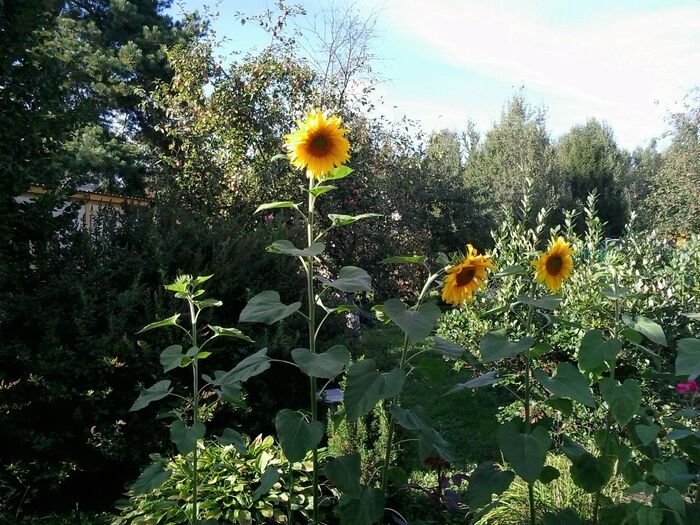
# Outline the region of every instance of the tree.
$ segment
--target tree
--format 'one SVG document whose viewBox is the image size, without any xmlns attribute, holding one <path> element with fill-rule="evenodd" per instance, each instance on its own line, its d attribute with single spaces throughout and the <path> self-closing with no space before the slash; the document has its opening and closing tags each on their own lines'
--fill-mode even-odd
<svg viewBox="0 0 700 525">
<path fill-rule="evenodd" d="M 598 211 L 601 218 L 606 224 L 606 233 L 611 236 L 619 236 L 622 232 L 629 216 L 629 208 L 623 185 L 627 171 L 628 161 L 626 153 L 620 150 L 617 145 L 610 127 L 591 118 L 585 125 L 575 126 L 566 134 L 560 138 L 556 146 L 556 167 L 560 183 L 561 198 L 560 202 L 563 207 L 572 208 L 586 201 L 587 195 L 595 190 L 599 196 L 598 203 Z"/>
</svg>

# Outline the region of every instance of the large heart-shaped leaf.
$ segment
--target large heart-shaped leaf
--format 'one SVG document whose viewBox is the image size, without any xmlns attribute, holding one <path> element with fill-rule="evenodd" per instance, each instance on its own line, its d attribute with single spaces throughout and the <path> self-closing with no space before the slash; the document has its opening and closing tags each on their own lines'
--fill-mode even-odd
<svg viewBox="0 0 700 525">
<path fill-rule="evenodd" d="M 143 472 L 139 476 L 134 485 L 134 492 L 137 494 L 144 494 L 150 492 L 162 484 L 171 476 L 172 472 L 163 467 L 164 463 L 162 459 L 158 458 L 155 462 L 145 468 Z"/>
<path fill-rule="evenodd" d="M 432 303 L 427 303 L 423 304 L 416 310 L 408 309 L 404 303 L 399 299 L 394 298 L 385 302 L 383 306 L 383 311 L 408 337 L 413 342 L 417 342 L 421 341 L 430 335 L 434 328 L 441 313 L 439 307 Z"/>
<path fill-rule="evenodd" d="M 674 458 L 662 463 L 658 463 L 653 466 L 653 475 L 663 483 L 678 490 L 682 493 L 686 491 L 690 482 L 696 476 L 689 474 L 687 464 L 680 459 Z"/>
<path fill-rule="evenodd" d="M 195 450 L 198 440 L 203 438 L 207 429 L 204 424 L 200 422 L 198 422 L 189 427 L 182 420 L 177 420 L 170 425 L 170 437 L 172 442 L 177 446 L 178 450 L 181 454 L 187 454 Z"/>
<path fill-rule="evenodd" d="M 436 454 L 449 461 L 454 461 L 454 453 L 451 445 L 443 438 L 441 434 L 431 427 L 420 414 L 420 407 L 416 407 L 415 410 L 409 409 L 405 409 L 394 404 L 390 409 L 390 412 L 400 426 L 408 430 L 413 431 L 418 433 L 418 442 L 420 459 L 423 461 L 428 457 Z"/>
<path fill-rule="evenodd" d="M 700 375 L 700 340 L 692 338 L 686 338 L 678 340 L 678 351 L 675 363 L 676 376 L 688 376 L 694 378 Z"/>
<path fill-rule="evenodd" d="M 230 371 L 217 378 L 214 384 L 223 385 L 231 383 L 241 383 L 246 381 L 250 378 L 260 374 L 270 368 L 270 359 L 266 354 L 268 348 L 264 348 L 240 361 L 231 371 Z"/>
<path fill-rule="evenodd" d="M 328 460 L 325 465 L 325 472 L 328 479 L 339 489 L 344 493 L 354 496 L 359 496 L 361 487 L 361 465 L 360 456 L 356 453 L 342 456 Z"/>
<path fill-rule="evenodd" d="M 623 316 L 623 322 L 632 329 L 642 334 L 655 343 L 665 347 L 668 344 L 663 330 L 659 324 L 643 316 L 639 316 L 635 319 L 625 313 Z"/>
<path fill-rule="evenodd" d="M 248 303 L 242 311 L 239 318 L 239 322 L 260 322 L 270 325 L 283 319 L 295 313 L 301 306 L 301 302 L 295 302 L 289 305 L 282 304 L 278 291 L 264 291 L 250 299 Z"/>
<path fill-rule="evenodd" d="M 147 406 L 152 402 L 165 398 L 172 392 L 172 388 L 170 388 L 171 380 L 164 380 L 158 382 L 150 387 L 141 391 L 138 397 L 130 409 L 130 411 L 137 411 Z"/>
<path fill-rule="evenodd" d="M 257 489 L 253 493 L 253 503 L 259 499 L 270 491 L 274 485 L 278 480 L 280 476 L 280 472 L 276 467 L 272 466 L 268 466 L 261 477 L 260 484 Z"/>
<path fill-rule="evenodd" d="M 465 355 L 475 360 L 475 357 L 469 353 L 467 349 L 461 345 L 443 338 L 439 336 L 435 336 L 434 340 L 435 350 L 441 353 L 445 357 L 455 360 Z"/>
<path fill-rule="evenodd" d="M 325 249 L 325 244 L 322 242 L 317 242 L 313 243 L 308 247 L 302 249 L 298 248 L 289 240 L 280 240 L 272 243 L 267 249 L 268 252 L 300 257 L 314 257 L 320 255 Z"/>
<path fill-rule="evenodd" d="M 340 525 L 373 525 L 381 519 L 384 513 L 384 492 L 377 488 L 373 488 L 363 485 L 358 495 L 354 496 L 347 494 L 342 495 L 338 505 L 340 517 Z"/>
<path fill-rule="evenodd" d="M 334 281 L 319 277 L 322 282 L 327 285 L 344 292 L 348 292 L 371 291 L 371 277 L 364 269 L 352 266 L 347 266 L 340 269 L 338 276 Z"/>
<path fill-rule="evenodd" d="M 164 372 L 167 372 L 176 368 L 180 366 L 183 357 L 182 346 L 180 345 L 171 345 L 163 350 L 160 355 L 160 362 L 164 368 Z"/>
<path fill-rule="evenodd" d="M 222 445 L 226 445 L 233 444 L 236 450 L 242 454 L 246 454 L 247 450 L 246 444 L 243 435 L 236 431 L 230 428 L 224 428 L 222 435 L 217 439 Z"/>
<path fill-rule="evenodd" d="M 291 354 L 294 361 L 307 376 L 314 377 L 332 379 L 338 376 L 350 361 L 350 354 L 346 347 L 342 345 L 335 345 L 323 353 L 312 353 L 309 349 L 303 348 L 294 349 Z"/>
<path fill-rule="evenodd" d="M 584 336 L 579 349 L 578 362 L 579 368 L 584 371 L 600 373 L 608 367 L 611 367 L 621 349 L 621 342 L 616 339 L 605 341 L 602 330 L 589 330 Z"/>
<path fill-rule="evenodd" d="M 491 503 L 492 495 L 499 495 L 506 491 L 515 478 L 515 474 L 509 470 L 501 470 L 492 461 L 487 461 L 482 463 L 472 472 L 466 495 L 467 502 L 471 508 L 476 509 L 483 507 Z"/>
<path fill-rule="evenodd" d="M 507 340 L 505 330 L 500 330 L 487 333 L 482 337 L 479 344 L 479 348 L 482 360 L 486 363 L 517 355 L 527 350 L 532 347 L 535 341 L 533 337 L 525 337 L 517 341 L 513 342 Z"/>
<path fill-rule="evenodd" d="M 557 367 L 556 374 L 550 378 L 543 369 L 534 370 L 534 374 L 537 379 L 548 391 L 557 396 L 571 399 L 589 407 L 595 407 L 596 404 L 591 392 L 588 382 L 584 376 L 570 363 L 560 363 Z"/>
<path fill-rule="evenodd" d="M 602 489 L 613 475 L 616 458 L 611 456 L 594 457 L 590 452 L 585 452 L 572 460 L 570 471 L 573 480 L 575 484 L 586 492 L 590 493 L 594 493 Z"/>
<path fill-rule="evenodd" d="M 529 434 L 520 432 L 516 423 L 511 421 L 500 426 L 497 434 L 498 442 L 505 459 L 519 476 L 529 483 L 534 483 L 539 477 L 545 463 L 547 452 L 551 444 L 549 433 L 542 427 L 537 427 Z"/>
<path fill-rule="evenodd" d="M 405 374 L 402 369 L 396 368 L 387 373 L 380 373 L 377 369 L 375 361 L 371 358 L 351 364 L 347 374 L 347 385 L 344 396 L 347 419 L 353 421 L 371 412 L 374 407 L 379 400 L 395 397 L 401 392 L 405 379 Z"/>
<path fill-rule="evenodd" d="M 627 379 L 621 385 L 610 378 L 605 378 L 599 382 L 599 388 L 601 395 L 606 403 L 607 403 L 614 418 L 619 425 L 623 427 L 631 420 L 639 407 L 642 397 L 641 389 L 638 381 L 631 379 Z"/>
<path fill-rule="evenodd" d="M 636 425 L 634 429 L 642 444 L 646 446 L 655 441 L 661 430 L 659 426 L 655 424 L 649 425 Z"/>
<path fill-rule="evenodd" d="M 303 416 L 299 412 L 287 409 L 283 409 L 277 415 L 275 421 L 275 425 L 281 446 L 288 460 L 293 462 L 303 460 L 307 453 L 319 445 L 324 433 L 324 426 L 322 422 L 318 421 L 306 421 Z"/>
<path fill-rule="evenodd" d="M 351 224 L 359 220 L 376 217 L 382 217 L 382 214 L 370 213 L 365 213 L 359 215 L 353 216 L 349 215 L 337 214 L 329 214 L 328 217 L 331 221 L 333 226 L 342 226 Z"/>
</svg>

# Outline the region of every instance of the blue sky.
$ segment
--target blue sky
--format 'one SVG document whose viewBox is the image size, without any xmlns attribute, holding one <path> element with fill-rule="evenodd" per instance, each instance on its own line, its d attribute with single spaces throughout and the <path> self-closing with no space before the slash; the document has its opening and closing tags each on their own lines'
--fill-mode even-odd
<svg viewBox="0 0 700 525">
<path fill-rule="evenodd" d="M 357 9 L 377 12 L 376 68 L 383 80 L 376 92 L 383 102 L 380 110 L 392 120 L 406 116 L 419 120 L 427 130 L 446 128 L 463 130 L 470 118 L 482 133 L 498 118 L 505 102 L 522 87 L 529 103 L 548 107 L 548 125 L 554 138 L 592 117 L 606 121 L 613 129 L 619 144 L 627 148 L 643 145 L 666 130 L 665 117 L 669 111 L 678 110 L 689 89 L 700 85 L 700 0 L 592 0 L 580 1 L 532 0 L 524 1 L 418 0 L 385 0 L 379 4 L 368 0 L 354 0 Z M 269 38 L 254 25 L 241 26 L 232 15 L 236 11 L 256 14 L 269 4 L 263 0 L 220 0 L 216 32 L 231 39 L 225 51 L 261 49 Z M 317 0 L 302 0 L 310 18 L 329 3 Z M 202 5 L 215 5 L 214 0 L 186 0 L 180 3 L 187 9 L 201 9 Z M 344 0 L 335 0 L 336 5 L 344 5 Z"/>
</svg>

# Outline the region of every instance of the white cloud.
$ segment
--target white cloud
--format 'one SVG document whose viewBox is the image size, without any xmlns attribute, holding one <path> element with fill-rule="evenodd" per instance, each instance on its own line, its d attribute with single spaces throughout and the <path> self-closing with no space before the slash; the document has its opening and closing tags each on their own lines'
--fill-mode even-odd
<svg viewBox="0 0 700 525">
<path fill-rule="evenodd" d="M 663 132 L 666 112 L 674 107 L 691 87 L 700 84 L 700 5 L 666 7 L 652 11 L 624 13 L 618 10 L 612 15 L 576 19 L 576 3 L 571 3 L 572 14 L 568 23 L 552 22 L 537 14 L 536 10 L 526 11 L 528 3 L 501 3 L 448 0 L 433 2 L 418 0 L 394 0 L 387 3 L 382 17 L 391 28 L 385 38 L 397 33 L 419 42 L 435 59 L 482 77 L 496 80 L 508 85 L 523 85 L 539 94 L 550 109 L 550 125 L 557 134 L 590 117 L 604 119 L 611 124 L 621 144 L 629 148 Z M 468 112 L 464 101 L 452 107 L 434 91 L 421 100 L 404 100 L 401 105 L 411 117 L 413 103 L 417 113 L 433 114 L 437 111 L 451 116 L 445 121 L 455 120 Z"/>
</svg>

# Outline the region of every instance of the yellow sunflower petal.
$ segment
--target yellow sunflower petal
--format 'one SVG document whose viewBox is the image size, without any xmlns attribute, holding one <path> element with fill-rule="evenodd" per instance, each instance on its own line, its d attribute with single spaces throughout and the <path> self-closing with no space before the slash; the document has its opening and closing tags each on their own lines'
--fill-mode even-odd
<svg viewBox="0 0 700 525">
<path fill-rule="evenodd" d="M 347 130 L 341 127 L 341 120 L 336 115 L 327 119 L 319 109 L 307 116 L 306 121 L 297 121 L 298 129 L 285 136 L 285 146 L 289 153 L 290 160 L 293 166 L 307 170 L 307 174 L 311 177 L 319 178 L 332 169 L 341 165 L 349 159 L 350 144 L 345 136 Z"/>
</svg>

